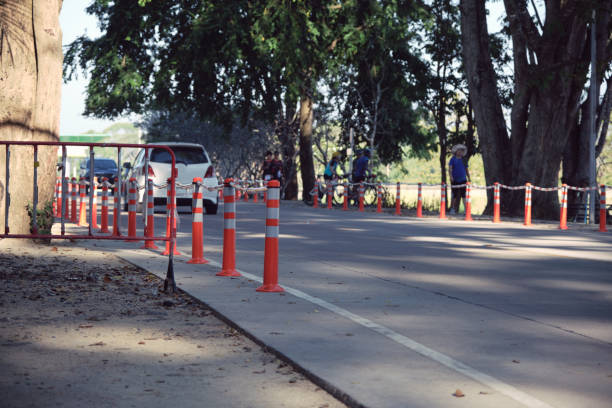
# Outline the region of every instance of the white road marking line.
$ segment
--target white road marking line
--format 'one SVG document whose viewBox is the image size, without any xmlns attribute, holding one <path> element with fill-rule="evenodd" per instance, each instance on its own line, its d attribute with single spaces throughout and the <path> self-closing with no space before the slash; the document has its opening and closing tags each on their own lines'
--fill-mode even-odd
<svg viewBox="0 0 612 408">
<path fill-rule="evenodd" d="M 439 363 L 511 398 L 529 408 L 553 408 L 552 406 L 496 378 L 481 372 L 451 357 L 436 351 L 414 340 L 395 331 L 326 301 L 285 285 L 281 285 L 288 293 L 319 306 L 348 319 L 362 326 L 370 329 L 421 355 Z M 264 282 L 261 277 L 243 271 L 237 270 L 246 278 L 260 283 Z M 221 263 L 208 259 L 210 266 L 221 267 Z"/>
</svg>

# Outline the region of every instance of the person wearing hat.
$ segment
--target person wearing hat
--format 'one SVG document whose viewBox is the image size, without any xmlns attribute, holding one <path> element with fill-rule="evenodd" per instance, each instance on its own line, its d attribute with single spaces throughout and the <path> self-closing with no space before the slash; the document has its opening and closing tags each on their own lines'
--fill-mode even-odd
<svg viewBox="0 0 612 408">
<path fill-rule="evenodd" d="M 451 151 L 453 155 L 449 163 L 449 170 L 451 186 L 467 184 L 465 183 L 470 180 L 470 177 L 468 167 L 463 158 L 467 152 L 467 147 L 462 144 L 458 144 L 453 146 Z M 462 198 L 463 198 L 465 207 L 465 200 L 466 188 L 464 185 L 463 187 L 451 188 L 452 194 L 450 214 L 456 214 L 459 210 L 459 206 Z"/>
</svg>

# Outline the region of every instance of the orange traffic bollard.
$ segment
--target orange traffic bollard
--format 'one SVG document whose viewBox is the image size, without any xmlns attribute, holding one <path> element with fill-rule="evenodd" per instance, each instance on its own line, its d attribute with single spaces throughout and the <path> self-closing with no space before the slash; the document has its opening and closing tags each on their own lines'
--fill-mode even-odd
<svg viewBox="0 0 612 408">
<path fill-rule="evenodd" d="M 360 212 L 364 212 L 364 196 L 365 190 L 363 182 L 359 184 L 359 210 Z"/>
<path fill-rule="evenodd" d="M 192 199 L 194 203 L 192 211 L 192 258 L 186 263 L 195 264 L 205 264 L 209 262 L 204 258 L 203 253 L 203 195 L 199 188 L 203 182 L 202 178 L 193 178 L 193 186 L 194 190 Z"/>
<path fill-rule="evenodd" d="M 423 217 L 422 216 L 423 201 L 422 198 L 422 183 L 418 183 L 418 188 L 417 207 L 417 211 L 416 216 L 419 218 Z"/>
<path fill-rule="evenodd" d="M 377 188 L 377 208 L 376 212 L 379 213 L 383 212 L 382 211 L 382 185 L 379 181 Z"/>
<path fill-rule="evenodd" d="M 92 198 L 92 208 L 90 216 L 91 220 L 91 227 L 92 229 L 96 229 L 98 228 L 97 221 L 97 204 L 96 185 L 94 181 L 91 187 L 93 200 Z"/>
<path fill-rule="evenodd" d="M 76 223 L 77 223 L 79 219 L 78 216 L 77 197 L 78 191 L 78 186 L 76 177 L 72 177 L 71 182 L 72 180 L 71 199 L 71 214 L 70 218 L 71 222 Z"/>
<path fill-rule="evenodd" d="M 439 218 L 442 219 L 446 219 L 446 184 L 442 182 L 441 187 L 441 194 L 440 205 Z"/>
<path fill-rule="evenodd" d="M 285 290 L 278 285 L 278 265 L 279 247 L 278 243 L 279 237 L 279 220 L 280 184 L 278 180 L 273 180 L 268 183 L 269 195 L 268 193 L 264 256 L 264 271 L 263 284 L 255 290 L 259 292 L 282 292 Z"/>
<path fill-rule="evenodd" d="M 132 177 L 129 179 L 128 200 L 128 239 L 125 241 L 134 241 L 136 236 L 136 224 L 137 202 L 137 196 L 136 179 Z"/>
<path fill-rule="evenodd" d="M 343 209 L 344 211 L 348 211 L 348 183 L 345 181 L 343 185 L 344 186 L 343 197 Z"/>
<path fill-rule="evenodd" d="M 600 226 L 599 231 L 602 232 L 607 232 L 607 230 L 606 226 L 607 222 L 606 199 L 606 187 L 603 183 L 600 187 Z"/>
<path fill-rule="evenodd" d="M 152 179 L 147 179 L 147 216 L 145 230 L 145 237 L 150 238 L 155 237 L 154 233 L 155 229 L 154 224 L 154 204 L 153 189 L 154 187 Z M 153 240 L 145 240 L 145 242 L 141 249 L 158 249 Z"/>
<path fill-rule="evenodd" d="M 102 187 L 101 208 L 101 227 L 99 231 L 101 233 L 109 233 L 110 231 L 108 227 L 108 215 L 109 217 L 108 208 L 108 180 L 105 176 L 101 179 L 102 183 Z"/>
<path fill-rule="evenodd" d="M 233 179 L 229 178 L 224 181 L 224 186 L 223 190 L 224 196 L 224 221 L 223 244 L 223 253 L 222 270 L 215 275 L 220 276 L 229 276 L 238 277 L 242 275 L 236 270 L 235 253 L 236 252 L 235 241 L 236 216 L 235 189 L 233 185 Z"/>
<path fill-rule="evenodd" d="M 500 185 L 497 181 L 494 184 L 494 209 L 493 222 L 496 223 L 502 222 L 500 220 Z"/>
<path fill-rule="evenodd" d="M 120 193 L 118 186 L 118 178 L 115 176 L 114 181 L 113 214 L 113 231 L 112 236 L 118 237 L 121 236 L 120 228 L 119 224 L 120 216 L 120 205 L 119 201 Z"/>
<path fill-rule="evenodd" d="M 397 182 L 396 189 L 395 211 L 395 215 L 401 215 L 401 186 L 400 182 Z"/>
<path fill-rule="evenodd" d="M 468 221 L 473 221 L 471 214 L 471 183 L 467 181 L 466 185 L 465 206 L 465 220 Z"/>
<path fill-rule="evenodd" d="M 80 195 L 79 200 L 79 216 L 77 226 L 87 226 L 86 213 L 86 205 L 85 201 L 86 193 L 85 194 L 86 187 L 85 180 L 82 178 L 80 179 L 79 190 Z"/>
<path fill-rule="evenodd" d="M 530 183 L 526 183 L 525 188 L 525 200 L 524 221 L 524 225 L 526 226 L 530 226 L 531 224 L 531 217 L 532 187 Z"/>
<path fill-rule="evenodd" d="M 560 216 L 560 220 L 559 229 L 565 230 L 568 229 L 567 224 L 567 185 L 563 183 L 562 188 L 562 196 L 561 201 Z"/>
<path fill-rule="evenodd" d="M 167 181 L 167 206 L 166 229 L 166 237 L 170 238 L 171 234 L 171 229 L 176 230 L 177 226 L 177 222 L 178 214 L 176 210 L 176 203 L 175 201 L 176 197 L 172 194 L 172 190 L 171 185 L 172 179 L 169 178 Z M 171 244 L 170 241 L 166 241 L 166 246 L 164 252 L 162 252 L 162 255 L 166 256 L 170 254 L 170 248 Z M 173 255 L 181 255 L 178 250 L 176 245 L 174 245 Z M 174 221 L 172 226 L 171 224 L 171 215 L 174 211 Z"/>
</svg>

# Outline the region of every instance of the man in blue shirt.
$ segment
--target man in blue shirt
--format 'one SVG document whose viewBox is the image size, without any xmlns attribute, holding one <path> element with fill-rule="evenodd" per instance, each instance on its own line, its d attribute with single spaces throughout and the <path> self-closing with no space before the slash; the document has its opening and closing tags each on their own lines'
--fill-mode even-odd
<svg viewBox="0 0 612 408">
<path fill-rule="evenodd" d="M 462 144 L 454 145 L 451 151 L 453 155 L 449 163 L 449 171 L 451 183 L 451 186 L 456 185 L 462 185 L 471 180 L 470 177 L 467 164 L 464 162 L 463 158 L 467 152 L 467 147 Z M 458 188 L 452 188 L 452 196 L 450 214 L 457 214 L 461 200 L 463 198 L 465 207 L 465 196 L 466 190 L 465 186 Z"/>
<path fill-rule="evenodd" d="M 353 171 L 353 183 L 359 183 L 364 181 L 369 171 L 368 169 L 368 165 L 371 153 L 369 149 L 365 149 L 362 156 L 357 159 Z"/>
</svg>

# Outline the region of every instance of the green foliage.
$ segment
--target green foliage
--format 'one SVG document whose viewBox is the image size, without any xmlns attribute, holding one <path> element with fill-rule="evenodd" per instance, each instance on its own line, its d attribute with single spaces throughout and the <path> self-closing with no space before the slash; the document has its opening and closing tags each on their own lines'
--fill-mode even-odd
<svg viewBox="0 0 612 408">
<path fill-rule="evenodd" d="M 41 209 L 38 205 L 36 212 L 36 222 L 38 229 L 39 234 L 47 235 L 51 234 L 51 230 L 54 222 L 53 205 L 53 201 L 48 201 L 50 202 L 45 203 Z M 27 212 L 30 219 L 30 226 L 33 216 L 33 205 L 29 202 L 26 207 Z M 34 232 L 31 227 L 30 234 Z"/>
</svg>

